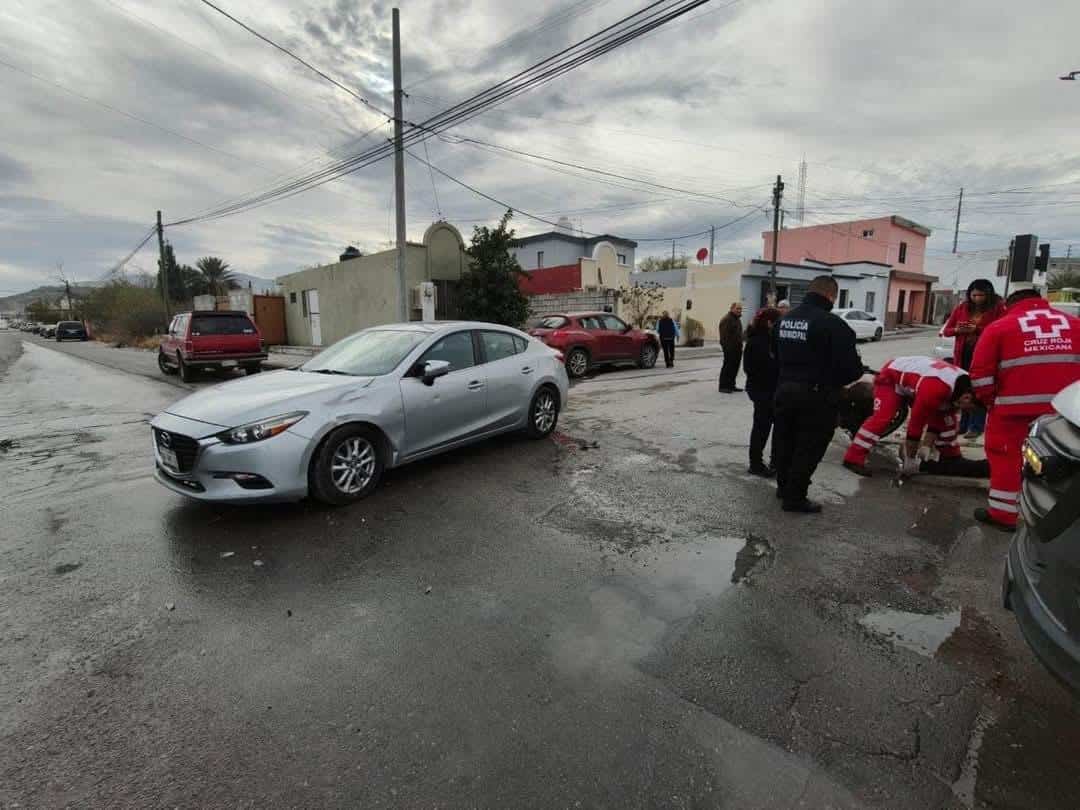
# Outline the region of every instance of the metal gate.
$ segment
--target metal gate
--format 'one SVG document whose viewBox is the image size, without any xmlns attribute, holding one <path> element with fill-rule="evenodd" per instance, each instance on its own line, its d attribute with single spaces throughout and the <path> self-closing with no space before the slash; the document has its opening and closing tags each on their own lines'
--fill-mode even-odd
<svg viewBox="0 0 1080 810">
<path fill-rule="evenodd" d="M 448 280 L 433 280 L 436 290 L 436 310 L 435 314 L 436 320 L 455 320 L 459 318 L 459 296 L 460 282 Z"/>
</svg>

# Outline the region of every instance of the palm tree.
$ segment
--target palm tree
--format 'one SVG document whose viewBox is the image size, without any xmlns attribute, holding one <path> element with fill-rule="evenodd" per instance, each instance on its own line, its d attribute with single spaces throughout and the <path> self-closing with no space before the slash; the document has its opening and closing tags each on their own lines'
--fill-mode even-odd
<svg viewBox="0 0 1080 810">
<path fill-rule="evenodd" d="M 1050 273 L 1047 280 L 1049 289 L 1053 291 L 1059 290 L 1065 288 L 1080 288 L 1080 272 L 1070 269 L 1060 269 Z"/>
<path fill-rule="evenodd" d="M 196 266 L 205 279 L 211 293 L 215 295 L 226 295 L 228 290 L 236 286 L 234 279 L 227 263 L 218 257 L 203 257 L 196 262 Z"/>
</svg>

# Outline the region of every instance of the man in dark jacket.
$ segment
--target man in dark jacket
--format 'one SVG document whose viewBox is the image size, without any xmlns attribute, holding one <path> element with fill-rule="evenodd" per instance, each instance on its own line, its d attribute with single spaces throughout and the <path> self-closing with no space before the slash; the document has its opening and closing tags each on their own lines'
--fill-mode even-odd
<svg viewBox="0 0 1080 810">
<path fill-rule="evenodd" d="M 719 323 L 719 341 L 723 351 L 724 358 L 719 380 L 718 390 L 722 393 L 732 393 L 743 390 L 736 387 L 736 378 L 742 361 L 743 331 L 741 322 L 742 308 L 741 303 L 737 302 L 731 304 L 729 312 Z"/>
<path fill-rule="evenodd" d="M 839 289 L 833 277 L 822 275 L 814 279 L 802 304 L 788 312 L 777 324 L 775 331 L 775 351 L 779 365 L 779 380 L 775 402 L 775 423 L 773 439 L 776 450 L 778 495 L 786 512 L 819 513 L 822 507 L 806 497 L 813 473 L 823 457 L 836 427 L 844 387 L 857 380 L 863 374 L 863 364 L 857 351 L 855 334 L 843 320 L 831 313 Z"/>
<path fill-rule="evenodd" d="M 677 337 L 677 328 L 675 323 L 666 310 L 661 315 L 657 325 L 657 330 L 660 340 L 664 356 L 665 366 L 669 368 L 673 367 L 674 363 L 674 357 L 675 345 Z"/>
</svg>

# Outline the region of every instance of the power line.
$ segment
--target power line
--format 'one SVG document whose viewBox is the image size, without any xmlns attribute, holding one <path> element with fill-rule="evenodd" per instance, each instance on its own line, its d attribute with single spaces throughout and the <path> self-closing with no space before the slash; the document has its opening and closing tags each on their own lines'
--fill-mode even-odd
<svg viewBox="0 0 1080 810">
<path fill-rule="evenodd" d="M 600 57 L 614 49 L 691 11 L 710 0 L 657 0 L 639 11 L 512 76 L 419 124 L 408 122 L 411 128 L 403 139 L 406 144 L 411 144 L 468 120 L 487 107 L 534 88 Z M 239 198 L 234 202 L 198 216 L 191 216 L 169 224 L 174 226 L 220 218 L 294 196 L 384 159 L 393 153 L 393 146 L 388 144 L 353 156 L 334 165 L 265 193 Z"/>
<path fill-rule="evenodd" d="M 529 218 L 557 228 L 559 223 L 529 212 L 495 197 L 457 178 L 418 156 L 410 150 L 406 149 L 408 155 L 430 169 L 456 184 L 483 198 L 495 203 L 500 206 Z M 633 237 L 631 241 L 642 242 L 667 242 L 683 240 L 710 233 L 711 228 L 700 232 L 676 236 L 652 237 Z M 760 209 L 754 209 L 720 226 L 716 226 L 717 230 L 731 226 L 759 212 Z M 602 236 L 602 234 L 580 230 L 583 234 L 592 237 Z"/>
<path fill-rule="evenodd" d="M 209 0 L 201 0 L 202 3 L 235 23 L 249 33 L 280 51 L 356 99 L 366 106 L 379 113 L 390 118 L 394 117 L 378 107 L 362 96 L 313 65 L 290 50 L 279 44 L 229 13 Z"/>
</svg>

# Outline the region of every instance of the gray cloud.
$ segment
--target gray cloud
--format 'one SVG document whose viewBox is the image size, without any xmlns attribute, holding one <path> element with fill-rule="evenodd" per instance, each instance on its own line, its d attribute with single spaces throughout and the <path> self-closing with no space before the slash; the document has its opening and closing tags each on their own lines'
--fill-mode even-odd
<svg viewBox="0 0 1080 810">
<path fill-rule="evenodd" d="M 789 180 L 787 206 L 794 208 L 798 159 L 805 153 L 809 162 L 808 219 L 813 222 L 896 212 L 936 227 L 930 248 L 952 247 L 949 227 L 959 186 L 967 190 L 960 248 L 1000 247 L 1012 233 L 1028 231 L 1080 244 L 1076 215 L 1080 182 L 1075 133 L 1080 130 L 1080 88 L 1055 77 L 1076 65 L 1071 45 L 1046 34 L 1080 25 L 1078 4 L 1055 0 L 1018 13 L 1007 0 L 915 0 L 903 6 L 843 0 L 812 4 L 746 0 L 727 9 L 710 3 L 686 19 L 464 124 L 460 134 L 667 185 L 767 207 L 770 183 L 779 171 Z M 5 146 L 0 165 L 0 287 L 46 279 L 61 257 L 75 275 L 94 278 L 135 245 L 159 208 L 171 220 L 270 185 L 383 141 L 380 116 L 199 4 L 145 4 L 134 0 L 81 4 L 58 16 L 32 0 L 8 0 L 0 44 L 10 62 L 205 145 L 193 143 L 0 67 L 5 80 Z M 408 118 L 423 119 L 645 5 L 641 0 L 529 3 L 518 0 L 412 0 L 401 5 Z M 387 161 L 316 191 L 222 221 L 169 231 L 182 262 L 214 252 L 242 271 L 268 277 L 335 256 L 346 243 L 378 250 L 392 234 L 390 165 Z M 583 221 L 586 230 L 642 237 L 686 234 L 729 221 L 745 212 L 720 200 L 682 195 L 434 139 L 428 145 L 433 164 L 518 208 L 555 218 L 560 211 Z M 390 108 L 390 4 L 382 0 L 236 0 L 230 10 L 327 71 L 385 110 Z M 441 210 L 468 233 L 473 219 L 497 219 L 502 208 L 435 174 Z M 435 214 L 431 177 L 421 163 L 406 164 L 410 237 L 417 238 Z M 718 234 L 719 257 L 757 255 L 767 218 L 756 215 Z M 514 223 L 522 234 L 549 228 L 519 215 Z M 670 243 L 649 243 L 639 253 L 670 252 Z M 1031 186 L 1022 194 L 997 195 L 984 192 Z M 135 260 L 152 269 L 150 249 Z"/>
</svg>

